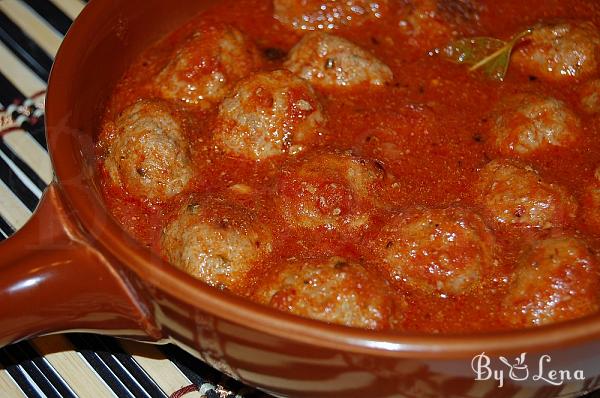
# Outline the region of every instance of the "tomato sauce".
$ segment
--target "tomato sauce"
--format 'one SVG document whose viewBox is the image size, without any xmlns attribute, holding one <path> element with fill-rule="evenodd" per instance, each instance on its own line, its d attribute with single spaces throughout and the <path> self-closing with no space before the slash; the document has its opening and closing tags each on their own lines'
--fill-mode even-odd
<svg viewBox="0 0 600 398">
<path fill-rule="evenodd" d="M 511 66 L 505 80 L 500 82 L 444 59 L 435 48 L 412 44 L 398 27 L 398 17 L 364 23 L 360 28 L 348 26 L 332 32 L 366 49 L 388 65 L 394 73 L 394 81 L 382 88 L 363 90 L 316 90 L 328 123 L 319 146 L 348 151 L 379 161 L 393 181 L 378 199 L 387 205 L 371 211 L 373 216 L 366 231 L 341 233 L 321 229 L 309 233 L 290 230 L 281 216 L 273 211 L 280 172 L 285 168 L 286 156 L 259 162 L 247 161 L 218 153 L 211 142 L 211 125 L 216 115 L 216 109 L 181 108 L 186 120 L 186 137 L 190 144 L 196 176 L 187 192 L 163 204 L 136 199 L 105 181 L 105 197 L 107 205 L 120 224 L 143 244 L 158 252 L 160 232 L 190 192 L 208 193 L 222 191 L 236 184 L 252 187 L 252 193 L 236 199 L 255 210 L 261 223 L 269 225 L 273 232 L 273 251 L 252 270 L 246 282 L 234 289 L 235 294 L 251 296 L 254 286 L 264 275 L 275 272 L 282 258 L 309 256 L 338 256 L 359 261 L 386 279 L 367 243 L 382 227 L 390 210 L 421 206 L 440 208 L 457 205 L 477 210 L 478 206 L 473 187 L 480 169 L 496 156 L 491 153 L 489 131 L 496 103 L 507 96 L 523 92 L 551 96 L 578 110 L 580 82 L 549 83 Z M 265 70 L 281 69 L 284 56 L 302 36 L 274 19 L 271 2 L 258 0 L 223 0 L 151 48 L 127 71 L 108 104 L 102 134 L 110 135 L 112 121 L 123 109 L 138 99 L 157 95 L 144 83 L 148 76 L 157 75 L 172 55 L 172 49 L 200 25 L 214 21 L 230 23 L 250 37 L 264 53 Z M 397 291 L 409 303 L 404 307 L 402 330 L 411 332 L 444 333 L 503 330 L 511 327 L 502 316 L 501 300 L 505 295 L 521 249 L 522 236 L 498 229 L 495 233 L 499 265 L 474 292 L 455 296 L 428 294 L 408 289 Z M 480 16 L 468 33 L 472 36 L 489 36 L 505 39 L 541 20 L 581 18 L 600 26 L 600 3 L 592 1 L 558 1 L 485 0 L 480 2 Z M 582 139 L 574 145 L 531 156 L 526 160 L 547 182 L 563 185 L 578 199 L 594 181 L 594 171 L 600 164 L 600 121 L 597 116 L 576 112 L 582 122 Z M 582 237 L 593 253 L 600 251 L 600 233 L 587 225 L 582 215 L 568 231 Z M 532 240 L 540 237 L 532 232 Z"/>
</svg>

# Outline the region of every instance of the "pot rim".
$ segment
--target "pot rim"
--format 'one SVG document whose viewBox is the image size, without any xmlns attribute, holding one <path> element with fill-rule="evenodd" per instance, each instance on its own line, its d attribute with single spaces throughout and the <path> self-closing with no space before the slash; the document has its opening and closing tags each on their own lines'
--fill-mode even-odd
<svg viewBox="0 0 600 398">
<path fill-rule="evenodd" d="M 69 64 L 69 54 L 75 51 L 82 39 L 78 37 L 94 31 L 88 27 L 98 24 L 97 19 L 103 16 L 103 1 L 94 0 L 87 5 L 71 27 L 57 54 L 48 85 L 46 108 L 46 120 L 48 144 L 58 183 L 64 198 L 74 211 L 77 220 L 95 243 L 120 261 L 144 281 L 186 303 L 225 320 L 274 336 L 343 351 L 390 357 L 411 357 L 444 359 L 472 357 L 474 353 L 487 353 L 537 351 L 559 348 L 600 337 L 600 314 L 562 323 L 522 330 L 500 332 L 452 335 L 412 334 L 357 329 L 330 324 L 285 313 L 247 300 L 209 286 L 168 264 L 126 234 L 108 212 L 92 187 L 91 181 L 73 170 L 82 170 L 83 156 L 73 135 L 60 134 L 65 114 L 58 104 L 55 93 L 65 89 L 64 80 L 74 66 Z M 97 221 L 101 213 L 102 223 Z"/>
</svg>

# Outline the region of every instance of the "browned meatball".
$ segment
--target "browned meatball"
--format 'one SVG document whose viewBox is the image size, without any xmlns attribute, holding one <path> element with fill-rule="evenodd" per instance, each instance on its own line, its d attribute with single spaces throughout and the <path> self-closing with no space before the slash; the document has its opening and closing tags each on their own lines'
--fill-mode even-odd
<svg viewBox="0 0 600 398">
<path fill-rule="evenodd" d="M 591 80 L 582 86 L 580 93 L 580 106 L 586 113 L 594 115 L 600 114 L 600 80 Z"/>
<path fill-rule="evenodd" d="M 387 271 L 393 279 L 402 284 L 423 292 L 444 295 L 458 295 L 470 292 L 481 284 L 486 277 L 490 277 L 496 264 L 493 251 L 495 243 L 495 238 L 478 215 L 465 209 L 457 208 L 435 209 L 418 208 L 394 214 L 382 229 L 373 244 L 374 253 L 382 260 L 381 267 Z"/>
<path fill-rule="evenodd" d="M 321 106 L 311 86 L 304 80 L 296 77 L 288 71 L 276 71 L 256 74 L 240 82 L 229 97 L 225 99 L 219 108 L 219 112 L 214 130 L 214 140 L 221 149 L 228 153 L 253 160 L 260 160 L 286 153 L 297 153 L 312 141 L 316 140 L 324 122 Z"/>
<path fill-rule="evenodd" d="M 571 79 L 589 77 L 597 72 L 599 59 L 600 35 L 595 25 L 591 22 L 573 21 L 562 21 L 551 23 L 542 23 L 535 26 L 532 33 L 523 45 L 519 46 L 513 57 L 513 61 L 526 73 L 553 81 L 563 81 Z"/>
<path fill-rule="evenodd" d="M 581 317 L 595 312 L 599 309 L 600 297 L 600 265 L 582 241 L 571 237 L 556 237 L 536 242 L 523 253 L 509 291 L 503 303 L 508 322 L 517 327 L 537 326 Z"/>
<path fill-rule="evenodd" d="M 355 156 L 350 153 L 334 152 L 316 152 L 296 161 L 287 167 L 282 176 L 278 187 L 277 198 L 278 206 L 284 218 L 292 227 L 313 229 L 322 227 L 327 230 L 354 229 L 359 228 L 368 223 L 370 208 L 376 205 L 385 177 L 385 172 L 377 162 Z"/>
<path fill-rule="evenodd" d="M 169 62 L 153 81 L 164 98 L 179 100 L 191 105 L 200 105 L 205 108 L 222 100 L 234 83 L 250 74 L 258 68 L 260 64 L 259 54 L 254 44 L 235 28 L 227 25 L 206 26 L 192 35 L 177 49 Z"/>
<path fill-rule="evenodd" d="M 383 63 L 366 51 L 347 40 L 337 36 L 319 32 L 308 33 L 292 50 L 284 66 L 297 75 L 311 82 L 316 87 L 352 87 L 364 84 L 379 86 L 391 81 L 393 77 L 392 71 Z"/>
<path fill-rule="evenodd" d="M 360 264 L 337 257 L 326 259 L 294 260 L 285 263 L 273 274 L 261 281 L 253 296 L 256 301 L 296 315 L 342 325 L 368 329 L 391 329 L 399 322 L 402 302 L 382 278 L 370 272 Z"/>
<path fill-rule="evenodd" d="M 105 159 L 105 167 L 113 183 L 121 187 L 134 197 L 162 200 L 167 199 L 183 191 L 192 177 L 193 172 L 189 156 L 189 149 L 183 131 L 182 123 L 168 104 L 164 102 L 155 100 L 142 100 L 125 109 L 115 122 L 115 131 L 109 142 Z"/>
<path fill-rule="evenodd" d="M 191 200 L 181 207 L 173 219 L 163 230 L 160 242 L 162 255 L 175 266 L 210 285 L 222 288 L 231 288 L 242 281 L 255 262 L 271 251 L 272 237 L 271 232 L 258 222 L 250 210 L 220 198 L 202 198 Z"/>
<path fill-rule="evenodd" d="M 577 204 L 574 198 L 561 186 L 544 182 L 535 170 L 519 163 L 507 160 L 496 160 L 489 163 L 480 171 L 479 178 L 475 185 L 476 198 L 481 206 L 483 214 L 487 221 L 496 228 L 509 228 L 514 227 L 532 229 L 547 229 L 564 226 L 574 218 L 577 210 Z"/>
<path fill-rule="evenodd" d="M 358 25 L 367 20 L 375 20 L 381 18 L 387 8 L 388 0 L 274 0 L 274 15 L 276 19 L 296 30 L 329 30 L 338 28 L 347 25 Z"/>
<path fill-rule="evenodd" d="M 580 130 L 581 124 L 579 119 L 564 102 L 550 97 L 544 97 L 528 94 L 522 94 L 510 98 L 497 106 L 497 115 L 491 129 L 491 141 L 494 150 L 502 155 L 524 157 L 558 147 L 569 147 L 577 144 L 581 137 Z"/>
<path fill-rule="evenodd" d="M 477 3 L 471 0 L 401 0 L 399 27 L 408 37 L 408 42 L 412 45 L 432 50 L 435 46 L 442 46 L 446 44 L 461 30 L 468 30 L 479 17 L 479 12 Z"/>
</svg>

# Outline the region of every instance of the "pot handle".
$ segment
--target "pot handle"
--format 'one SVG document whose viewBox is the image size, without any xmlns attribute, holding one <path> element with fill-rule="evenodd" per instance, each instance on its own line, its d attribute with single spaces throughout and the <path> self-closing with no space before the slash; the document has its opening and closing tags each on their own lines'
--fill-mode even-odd
<svg viewBox="0 0 600 398">
<path fill-rule="evenodd" d="M 67 331 L 90 331 L 145 340 L 156 340 L 160 338 L 158 331 L 150 322 L 151 317 L 143 309 L 142 300 L 104 256 L 87 243 L 85 236 L 62 199 L 58 185 L 55 181 L 47 188 L 37 209 L 26 225 L 11 237 L 0 244 L 0 347 L 24 339 L 44 334 Z"/>
</svg>

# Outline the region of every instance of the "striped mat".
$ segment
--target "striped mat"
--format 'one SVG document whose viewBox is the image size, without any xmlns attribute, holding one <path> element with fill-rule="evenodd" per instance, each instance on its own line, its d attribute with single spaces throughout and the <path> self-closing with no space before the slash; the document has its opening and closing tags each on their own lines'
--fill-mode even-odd
<svg viewBox="0 0 600 398">
<path fill-rule="evenodd" d="M 92 398 L 115 397 L 167 397 L 174 396 L 220 398 L 229 397 L 258 398 L 266 395 L 235 382 L 174 346 L 154 346 L 88 334 L 69 334 L 49 336 L 15 344 L 0 350 L 0 397 L 73 397 Z M 35 208 L 45 187 L 51 180 L 53 175 L 44 135 L 44 99 L 46 84 L 54 57 L 63 37 L 73 20 L 86 4 L 81 0 L 0 0 L 0 240 L 6 239 L 26 222 Z"/>
</svg>

